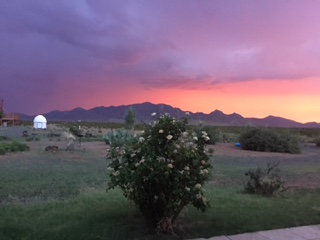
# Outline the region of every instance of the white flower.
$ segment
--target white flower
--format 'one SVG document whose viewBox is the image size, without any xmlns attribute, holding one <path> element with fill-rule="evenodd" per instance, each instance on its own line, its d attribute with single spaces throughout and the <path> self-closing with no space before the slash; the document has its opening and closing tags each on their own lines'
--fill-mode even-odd
<svg viewBox="0 0 320 240">
<path fill-rule="evenodd" d="M 169 134 L 166 138 L 169 140 L 170 140 L 174 137 L 173 136 Z"/>
<path fill-rule="evenodd" d="M 129 156 L 132 157 L 137 156 L 135 155 L 137 154 L 133 153 Z"/>
<path fill-rule="evenodd" d="M 195 186 L 196 188 L 201 189 L 202 185 L 199 183 L 198 182 Z"/>
<path fill-rule="evenodd" d="M 173 168 L 173 164 L 169 163 L 167 166 L 172 169 Z"/>
<path fill-rule="evenodd" d="M 203 136 L 207 136 L 207 135 L 206 131 L 202 131 Z"/>
<path fill-rule="evenodd" d="M 111 167 L 108 167 L 107 170 L 112 171 L 115 169 Z"/>
<path fill-rule="evenodd" d="M 195 136 L 194 135 L 193 140 L 197 141 L 199 139 Z"/>
<path fill-rule="evenodd" d="M 188 131 L 187 133 L 186 131 L 182 133 L 182 135 L 185 139 L 188 135 Z"/>
<path fill-rule="evenodd" d="M 143 157 L 140 161 L 140 163 L 144 163 L 145 161 L 145 159 Z"/>
<path fill-rule="evenodd" d="M 185 112 L 185 113 L 188 117 L 190 114 L 190 112 Z"/>
<path fill-rule="evenodd" d="M 118 171 L 116 171 L 112 173 L 114 176 L 117 176 L 121 173 Z"/>
<path fill-rule="evenodd" d="M 142 137 L 139 138 L 139 143 L 145 142 L 143 141 L 146 140 Z"/>
<path fill-rule="evenodd" d="M 196 194 L 196 198 L 198 199 L 202 198 L 202 195 L 200 194 Z"/>
<path fill-rule="evenodd" d="M 203 137 L 205 138 L 205 141 L 209 141 L 211 139 L 207 136 Z"/>
<path fill-rule="evenodd" d="M 153 112 L 151 115 L 152 117 L 156 116 L 156 112 Z"/>
<path fill-rule="evenodd" d="M 159 131 L 160 134 L 164 132 L 161 128 Z"/>
<path fill-rule="evenodd" d="M 186 187 L 185 186 L 185 190 L 189 192 L 190 190 L 190 188 Z"/>
<path fill-rule="evenodd" d="M 184 170 L 189 171 L 190 169 L 187 165 L 184 169 Z"/>
<path fill-rule="evenodd" d="M 207 200 L 203 195 L 201 199 L 202 201 L 206 206 Z"/>
<path fill-rule="evenodd" d="M 202 171 L 206 174 L 210 173 L 209 172 L 207 169 L 205 169 Z"/>
<path fill-rule="evenodd" d="M 158 198 L 157 194 L 156 196 L 155 194 L 154 199 L 157 200 Z"/>
<path fill-rule="evenodd" d="M 201 164 L 204 165 L 206 164 L 206 161 L 205 160 L 201 160 Z"/>
<path fill-rule="evenodd" d="M 137 168 L 140 164 L 141 163 L 136 163 L 135 165 Z"/>
</svg>

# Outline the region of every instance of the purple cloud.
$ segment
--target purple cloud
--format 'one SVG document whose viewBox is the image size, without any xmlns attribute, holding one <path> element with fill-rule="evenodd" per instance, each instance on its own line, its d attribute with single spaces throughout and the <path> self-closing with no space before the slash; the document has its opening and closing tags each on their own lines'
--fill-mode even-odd
<svg viewBox="0 0 320 240">
<path fill-rule="evenodd" d="M 283 1 L 275 0 L 265 1 L 243 0 L 220 1 L 210 0 L 195 1 L 191 0 L 177 1 L 163 0 L 149 1 L 145 0 L 137 1 L 110 1 L 76 0 L 64 1 L 34 0 L 24 1 L 12 0 L 0 2 L 0 76 L 1 82 L 0 97 L 11 98 L 13 93 L 18 93 L 25 101 L 22 107 L 15 102 L 9 103 L 8 108 L 23 112 L 27 109 L 33 109 L 41 100 L 49 97 L 53 99 L 68 96 L 71 88 L 82 96 L 85 92 L 119 85 L 119 81 L 126 81 L 126 85 L 141 84 L 146 88 L 181 88 L 194 89 L 214 87 L 225 82 L 238 82 L 258 79 L 299 80 L 308 77 L 320 77 L 320 32 L 317 24 L 320 20 L 320 1 Z M 36 93 L 38 99 L 33 98 Z"/>
</svg>

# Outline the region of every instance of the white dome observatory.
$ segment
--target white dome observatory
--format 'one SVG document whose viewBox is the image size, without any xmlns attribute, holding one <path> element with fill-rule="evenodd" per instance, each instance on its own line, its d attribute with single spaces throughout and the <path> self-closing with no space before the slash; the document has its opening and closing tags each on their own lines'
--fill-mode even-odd
<svg viewBox="0 0 320 240">
<path fill-rule="evenodd" d="M 42 115 L 39 115 L 35 117 L 33 122 L 34 124 L 34 129 L 46 129 L 47 127 L 47 122 L 46 118 Z"/>
</svg>

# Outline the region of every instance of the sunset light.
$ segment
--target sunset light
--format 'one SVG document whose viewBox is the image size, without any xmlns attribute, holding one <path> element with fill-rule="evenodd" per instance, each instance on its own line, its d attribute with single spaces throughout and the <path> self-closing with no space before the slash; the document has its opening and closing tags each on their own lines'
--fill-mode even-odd
<svg viewBox="0 0 320 240">
<path fill-rule="evenodd" d="M 273 115 L 301 122 L 320 122 L 320 32 L 318 27 L 320 20 L 320 1 L 218 1 L 212 0 L 196 1 L 186 0 L 181 8 L 181 1 L 83 1 L 57 1 L 47 5 L 44 1 L 6 1 L 1 4 L 0 25 L 0 82 L 0 98 L 5 100 L 4 111 L 9 112 L 22 113 L 31 115 L 44 114 L 54 110 L 69 110 L 79 107 L 89 109 L 98 106 L 116 106 L 147 102 L 167 104 L 185 111 L 209 113 L 217 109 L 227 114 L 237 113 L 245 117 L 253 117 L 262 118 Z"/>
</svg>

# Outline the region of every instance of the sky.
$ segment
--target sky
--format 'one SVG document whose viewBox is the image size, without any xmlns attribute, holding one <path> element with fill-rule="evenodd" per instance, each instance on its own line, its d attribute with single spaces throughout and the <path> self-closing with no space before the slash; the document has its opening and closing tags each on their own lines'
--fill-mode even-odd
<svg viewBox="0 0 320 240">
<path fill-rule="evenodd" d="M 33 115 L 44 114 L 53 110 L 69 110 L 79 107 L 89 109 L 98 106 L 116 106 L 147 102 L 168 104 L 186 111 L 209 113 L 217 109 L 229 114 L 236 112 L 245 117 L 255 117 L 262 118 L 270 115 L 283 117 L 304 123 L 314 121 L 320 123 L 320 1 L 314 0 L 138 0 L 53 0 L 0 0 L 0 98 L 4 99 L 4 111 Z"/>
</svg>

